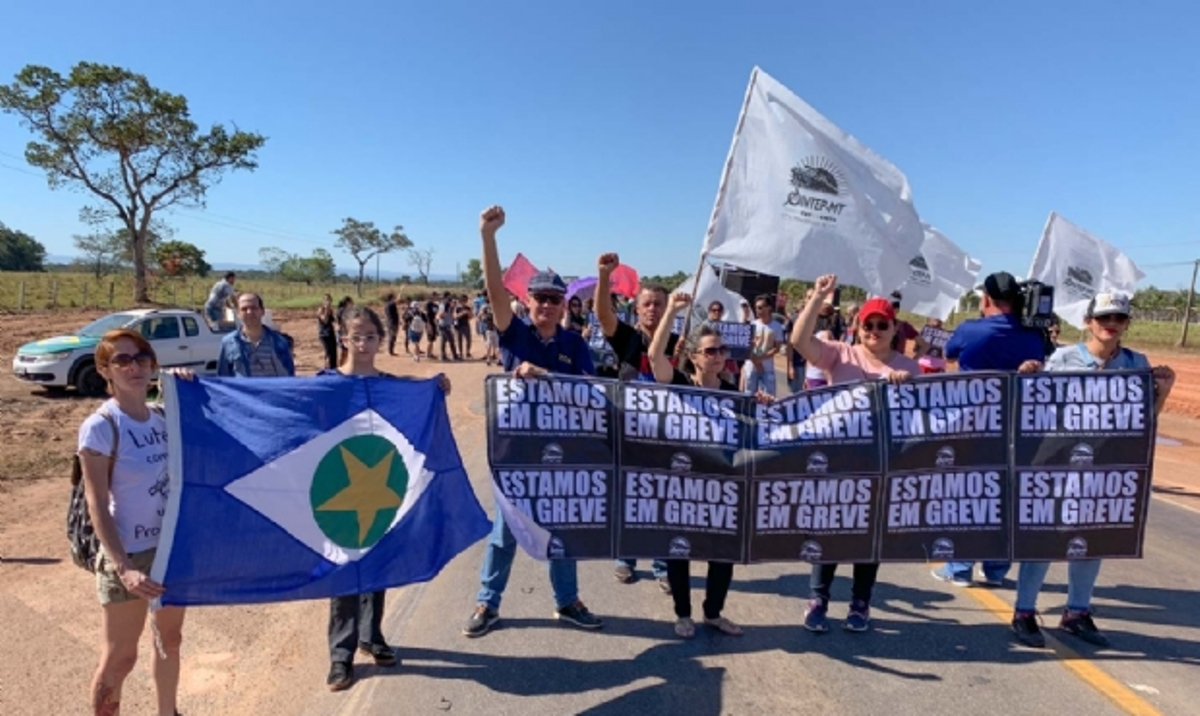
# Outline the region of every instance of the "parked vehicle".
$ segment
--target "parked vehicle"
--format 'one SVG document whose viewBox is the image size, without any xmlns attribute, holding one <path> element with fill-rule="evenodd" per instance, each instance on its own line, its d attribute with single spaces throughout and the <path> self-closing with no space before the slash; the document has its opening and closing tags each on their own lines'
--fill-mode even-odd
<svg viewBox="0 0 1200 716">
<path fill-rule="evenodd" d="M 70 335 L 53 337 L 22 345 L 13 360 L 13 370 L 18 378 L 54 390 L 63 390 L 71 385 L 83 395 L 96 396 L 105 394 L 106 385 L 95 366 L 94 355 L 95 347 L 106 332 L 119 328 L 129 328 L 141 333 L 153 346 L 161 368 L 187 367 L 199 374 L 215 374 L 222 337 L 237 327 L 235 323 L 224 323 L 215 331 L 200 313 L 185 309 L 133 309 L 104 316 Z M 269 323 L 269 316 L 263 319 Z"/>
</svg>

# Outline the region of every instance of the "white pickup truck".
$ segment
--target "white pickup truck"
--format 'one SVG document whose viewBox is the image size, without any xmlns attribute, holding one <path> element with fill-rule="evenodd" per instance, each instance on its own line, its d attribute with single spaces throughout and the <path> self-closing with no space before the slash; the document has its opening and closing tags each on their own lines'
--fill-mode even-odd
<svg viewBox="0 0 1200 716">
<path fill-rule="evenodd" d="M 105 394 L 106 384 L 95 368 L 94 351 L 102 336 L 108 331 L 119 328 L 128 328 L 138 332 L 148 340 L 153 347 L 161 368 L 187 367 L 199 374 L 215 374 L 222 337 L 235 328 L 234 324 L 223 324 L 221 331 L 213 330 L 200 313 L 185 309 L 132 309 L 104 316 L 70 335 L 54 337 L 22 345 L 13 360 L 13 370 L 18 378 L 54 390 L 62 390 L 72 385 L 83 395 L 97 396 Z"/>
</svg>

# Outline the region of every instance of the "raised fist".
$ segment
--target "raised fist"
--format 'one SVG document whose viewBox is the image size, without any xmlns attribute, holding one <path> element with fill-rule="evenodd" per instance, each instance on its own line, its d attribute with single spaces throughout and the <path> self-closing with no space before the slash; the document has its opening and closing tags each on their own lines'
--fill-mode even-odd
<svg viewBox="0 0 1200 716">
<path fill-rule="evenodd" d="M 615 253 L 605 253 L 600 256 L 597 261 L 597 267 L 599 272 L 603 274 L 608 275 L 619 266 L 619 256 Z"/>
<path fill-rule="evenodd" d="M 502 207 L 497 205 L 493 205 L 482 212 L 480 216 L 480 228 L 482 233 L 487 234 L 494 235 L 496 231 L 504 225 L 505 221 L 505 213 Z"/>
</svg>

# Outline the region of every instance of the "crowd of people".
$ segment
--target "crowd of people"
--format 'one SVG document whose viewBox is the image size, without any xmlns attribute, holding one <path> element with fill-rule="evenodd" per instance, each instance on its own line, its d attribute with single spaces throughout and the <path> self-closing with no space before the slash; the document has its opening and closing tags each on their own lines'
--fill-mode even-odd
<svg viewBox="0 0 1200 716">
<path fill-rule="evenodd" d="M 672 332 L 675 317 L 690 306 L 691 297 L 648 284 L 627 301 L 611 297 L 610 277 L 621 261 L 615 253 L 599 255 L 594 296 L 568 296 L 564 280 L 548 270 L 532 276 L 525 300 L 515 300 L 504 287 L 495 236 L 505 222 L 504 209 L 493 205 L 480 216 L 485 291 L 473 296 L 434 292 L 406 301 L 385 295 L 383 316 L 347 297 L 335 304 L 328 294 L 316 315 L 327 367 L 318 374 L 398 379 L 375 365 L 380 351 L 451 362 L 475 359 L 475 337 L 483 339 L 482 360 L 520 378 L 535 379 L 549 374 L 594 375 L 752 393 L 762 403 L 776 397 L 775 358 L 784 355 L 791 392 L 870 379 L 904 382 L 923 372 L 918 360 L 932 349 L 916 330 L 897 315 L 901 296 L 875 297 L 839 311 L 836 276 L 819 277 L 803 303 L 781 321 L 773 296 L 741 304 L 741 320 L 754 324 L 750 355 L 740 364 L 731 360 L 717 325 L 727 311 L 719 301 L 706 305 L 706 318 L 681 336 Z M 165 592 L 149 575 L 168 493 L 166 423 L 145 399 L 159 359 L 141 334 L 123 329 L 106 333 L 96 350 L 96 364 L 112 396 L 80 426 L 78 444 L 87 501 L 102 551 L 94 576 L 104 619 L 101 658 L 90 688 L 95 714 L 118 713 L 123 683 L 134 666 L 150 600 Z M 961 323 L 944 347 L 944 358 L 957 361 L 958 370 L 1048 371 L 1150 368 L 1145 356 L 1121 344 L 1132 317 L 1128 297 L 1099 293 L 1088 308 L 1086 341 L 1048 351 L 1042 335 L 1021 325 L 1019 284 L 1002 271 L 987 277 L 982 290 L 981 318 Z M 232 303 L 240 325 L 223 338 L 217 374 L 233 378 L 295 376 L 292 347 L 284 335 L 263 323 L 265 305 L 256 293 L 233 294 L 231 273 L 205 310 L 214 321 Z M 384 667 L 397 661 L 382 632 L 384 592 L 331 599 L 328 633 L 330 653 L 329 689 L 340 690 L 352 685 L 354 653 L 362 652 Z M 496 626 L 518 545 L 498 509 L 484 549 L 475 606 L 461 629 L 465 637 L 481 638 Z M 175 715 L 184 609 L 167 607 L 152 615 L 159 655 L 152 661 L 159 716 Z M 1108 643 L 1092 619 L 1091 600 L 1101 561 L 1076 559 L 1069 564 L 1067 605 L 1058 624 L 1062 630 L 1099 646 Z M 601 629 L 605 623 L 582 602 L 575 561 L 551 560 L 547 566 L 557 619 L 583 630 Z M 1017 572 L 1013 633 L 1025 645 L 1044 647 L 1035 608 L 1049 563 L 1023 563 Z M 687 559 L 654 560 L 651 569 L 660 590 L 673 598 L 675 635 L 686 640 L 695 634 Z M 702 624 L 721 634 L 738 637 L 743 629 L 723 614 L 735 569 L 728 563 L 708 563 Z M 870 604 L 880 564 L 855 564 L 844 628 L 855 633 L 871 630 Z M 811 632 L 826 632 L 835 564 L 813 564 L 802 625 Z M 934 571 L 935 578 L 956 586 L 1000 584 L 1012 565 L 986 562 L 977 577 L 970 563 L 950 563 Z M 1175 381 L 1170 367 L 1154 367 L 1156 409 L 1161 410 Z M 592 351 L 599 331 L 616 361 L 606 371 L 596 365 Z M 613 574 L 620 583 L 635 582 L 636 561 L 619 560 Z"/>
</svg>

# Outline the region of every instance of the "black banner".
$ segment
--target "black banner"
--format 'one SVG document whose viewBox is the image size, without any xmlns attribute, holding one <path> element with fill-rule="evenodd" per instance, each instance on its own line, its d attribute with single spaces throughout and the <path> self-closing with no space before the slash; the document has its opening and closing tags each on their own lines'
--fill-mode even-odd
<svg viewBox="0 0 1200 716">
<path fill-rule="evenodd" d="M 1145 518 L 1148 508 L 1155 421 L 1152 377 L 1146 372 L 1107 371 L 1085 373 L 1046 373 L 1016 378 L 1014 514 L 1012 553 L 1017 560 L 1054 560 L 1102 557 L 1141 557 Z"/>
<path fill-rule="evenodd" d="M 1022 374 L 978 373 L 923 376 L 897 386 L 878 381 L 841 385 L 804 392 L 765 406 L 742 394 L 649 383 L 561 377 L 531 380 L 494 376 L 487 379 L 489 450 L 495 489 L 501 495 L 518 541 L 536 556 L 554 558 L 669 557 L 743 562 L 790 561 L 1060 560 L 1087 557 L 1140 557 L 1147 511 L 1155 426 L 1152 381 L 1148 371 Z"/>
<path fill-rule="evenodd" d="M 727 348 L 729 360 L 747 360 L 750 355 L 754 337 L 753 325 L 749 323 L 729 321 L 711 321 L 707 319 L 702 306 L 694 309 L 692 319 L 689 325 L 689 332 L 696 330 L 702 324 L 710 325 L 720 332 L 723 345 Z M 682 337 L 685 318 L 683 313 L 676 315 L 673 323 L 672 332 Z"/>
</svg>

